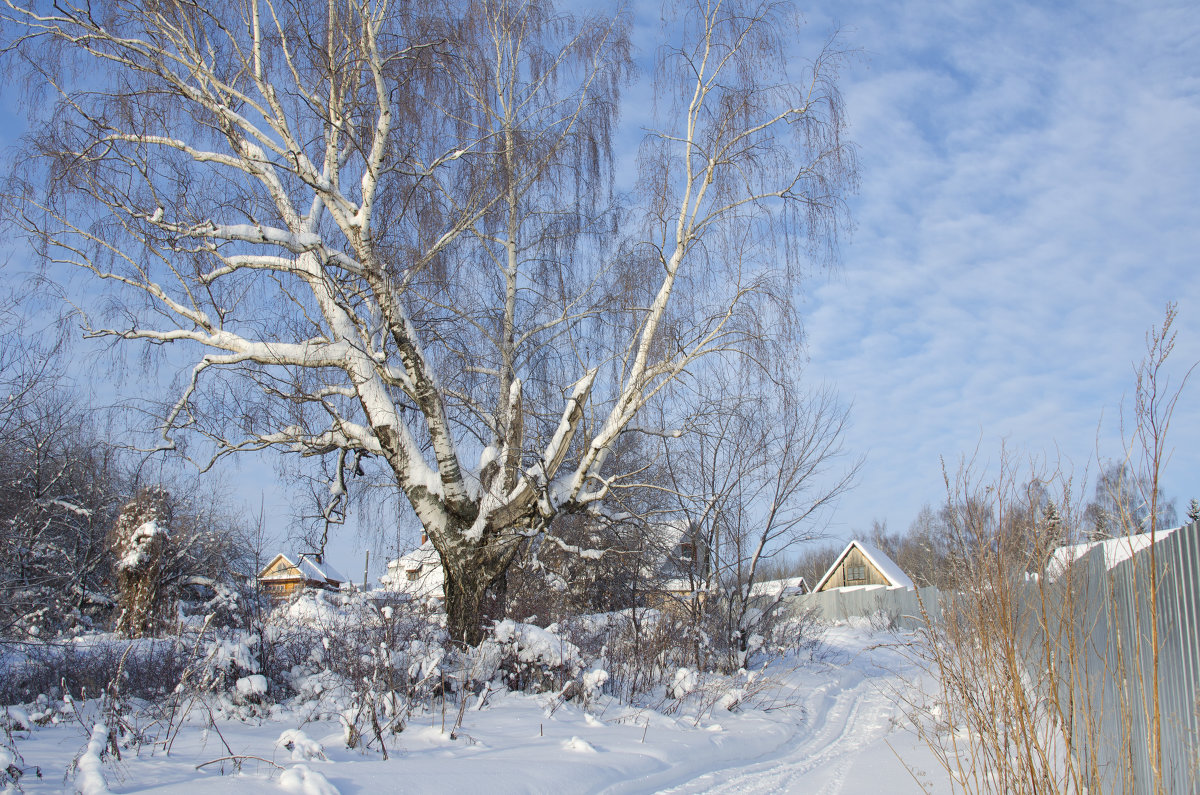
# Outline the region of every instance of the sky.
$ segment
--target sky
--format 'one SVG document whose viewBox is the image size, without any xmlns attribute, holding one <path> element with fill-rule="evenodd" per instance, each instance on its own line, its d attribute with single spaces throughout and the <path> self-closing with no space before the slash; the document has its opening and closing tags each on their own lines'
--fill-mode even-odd
<svg viewBox="0 0 1200 795">
<path fill-rule="evenodd" d="M 1176 384 L 1200 353 L 1200 11 L 1188 3 L 849 3 L 832 3 L 808 16 L 814 28 L 840 22 L 846 43 L 864 54 L 844 72 L 843 89 L 854 139 L 860 147 L 862 184 L 852 209 L 856 225 L 837 274 L 810 282 L 803 304 L 808 336 L 807 374 L 835 386 L 854 405 L 846 449 L 868 456 L 857 487 L 842 504 L 830 530 L 845 535 L 884 519 L 892 531 L 905 529 L 924 503 L 944 500 L 941 459 L 953 470 L 964 455 L 995 468 L 1001 451 L 1073 473 L 1077 483 L 1096 471 L 1096 459 L 1120 459 L 1122 406 L 1128 425 L 1135 382 L 1133 367 L 1144 355 L 1147 330 L 1161 323 L 1167 302 L 1178 302 L 1177 343 L 1168 370 Z M 1195 382 L 1179 402 L 1169 439 L 1174 450 L 1163 489 L 1183 514 L 1188 498 L 1200 496 L 1200 384 Z"/>
<path fill-rule="evenodd" d="M 976 454 L 983 469 L 996 466 L 1002 445 L 1011 455 L 1072 473 L 1079 484 L 1096 472 L 1098 459 L 1122 458 L 1121 430 L 1134 390 L 1133 366 L 1144 354 L 1146 331 L 1161 322 L 1167 302 L 1178 302 L 1177 344 L 1168 369 L 1174 384 L 1200 355 L 1200 12 L 1189 2 L 1079 3 L 850 2 L 810 5 L 796 52 L 812 54 L 835 27 L 850 55 L 840 79 L 863 180 L 850 206 L 855 228 L 843 241 L 839 268 L 812 274 L 799 298 L 807 339 L 806 359 L 796 362 L 807 384 L 832 386 L 853 409 L 845 446 L 848 457 L 866 456 L 857 484 L 830 515 L 828 533 L 840 541 L 882 519 L 892 531 L 905 530 L 924 504 L 943 501 L 942 460 L 953 470 L 961 457 Z M 1188 498 L 1200 496 L 1200 373 L 1177 405 L 1164 490 L 1183 514 Z M 269 524 L 281 538 L 288 533 L 292 500 L 277 485 L 269 459 L 227 466 L 232 489 L 257 511 L 261 494 Z M 347 531 L 330 557 L 345 573 L 360 579 L 365 543 Z M 635 8 L 635 42 L 646 60 L 657 42 L 657 5 Z M 635 139 L 648 86 L 630 87 L 624 121 Z M 0 131 L 10 142 L 18 128 L 9 113 Z M 373 554 L 372 579 L 383 570 Z"/>
</svg>

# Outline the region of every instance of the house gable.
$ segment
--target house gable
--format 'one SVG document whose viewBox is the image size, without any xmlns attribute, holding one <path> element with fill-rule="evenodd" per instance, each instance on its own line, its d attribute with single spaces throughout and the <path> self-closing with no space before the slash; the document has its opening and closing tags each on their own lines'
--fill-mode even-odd
<svg viewBox="0 0 1200 795">
<path fill-rule="evenodd" d="M 876 585 L 895 587 L 913 587 L 913 583 L 908 577 L 886 554 L 874 547 L 853 539 L 838 557 L 813 590 L 815 592 L 830 590 L 837 588 Z"/>
<path fill-rule="evenodd" d="M 257 577 L 261 580 L 278 580 L 301 579 L 302 575 L 295 565 L 283 554 L 277 554 L 262 570 Z"/>
<path fill-rule="evenodd" d="M 442 569 L 440 557 L 430 541 L 425 540 L 417 549 L 387 563 L 387 572 L 379 579 L 386 589 L 404 594 L 413 599 L 435 598 L 440 600 L 444 598 L 444 573 Z"/>
<path fill-rule="evenodd" d="M 294 563 L 280 552 L 258 574 L 258 582 L 266 593 L 274 597 L 286 597 L 307 586 L 322 588 L 338 589 L 342 581 L 341 575 L 330 567 L 322 568 L 306 555 L 301 555 L 298 563 Z"/>
</svg>

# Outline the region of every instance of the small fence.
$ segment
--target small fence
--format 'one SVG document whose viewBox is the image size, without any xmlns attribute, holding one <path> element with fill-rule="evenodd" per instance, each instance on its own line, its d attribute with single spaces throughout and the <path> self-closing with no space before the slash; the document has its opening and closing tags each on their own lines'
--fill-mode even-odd
<svg viewBox="0 0 1200 795">
<path fill-rule="evenodd" d="M 1082 766 L 1093 760 L 1104 792 L 1152 792 L 1155 763 L 1153 743 L 1153 688 L 1157 686 L 1162 779 L 1166 793 L 1198 792 L 1196 775 L 1200 754 L 1200 522 L 1180 528 L 1148 548 L 1109 568 L 1102 549 L 1094 549 L 1076 561 L 1058 584 L 1031 582 L 1020 586 L 1020 623 L 1031 680 L 1044 681 L 1046 665 L 1070 665 L 1082 675 L 1058 677 L 1067 692 L 1059 693 L 1060 703 L 1068 704 L 1070 725 L 1062 728 L 1077 739 L 1073 746 Z M 831 621 L 878 615 L 903 630 L 925 626 L 924 610 L 936 622 L 947 597 L 935 588 L 864 588 L 790 597 L 793 610 L 813 610 L 818 618 Z M 1094 732 L 1076 731 L 1076 725 L 1098 728 Z"/>
</svg>

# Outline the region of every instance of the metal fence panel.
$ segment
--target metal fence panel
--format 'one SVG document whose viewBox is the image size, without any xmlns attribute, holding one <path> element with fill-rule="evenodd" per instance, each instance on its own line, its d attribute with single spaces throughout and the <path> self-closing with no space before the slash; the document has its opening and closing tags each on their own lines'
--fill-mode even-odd
<svg viewBox="0 0 1200 795">
<path fill-rule="evenodd" d="M 1109 570 L 1102 549 L 1094 549 L 1074 563 L 1063 583 L 1031 582 L 1023 585 L 1020 597 L 1020 630 L 1031 682 L 1044 682 L 1046 665 L 1060 666 L 1060 703 L 1068 705 L 1066 731 L 1082 766 L 1089 767 L 1094 759 L 1096 776 L 1103 792 L 1152 792 L 1156 753 L 1151 744 L 1156 684 L 1163 781 L 1167 793 L 1200 792 L 1200 622 L 1200 522 L 1178 530 Z M 792 610 L 814 610 L 819 618 L 830 621 L 875 616 L 883 623 L 903 629 L 915 629 L 939 618 L 943 595 L 936 589 L 863 588 L 810 594 L 788 598 Z M 1150 618 L 1157 607 L 1157 636 L 1153 633 Z"/>
</svg>

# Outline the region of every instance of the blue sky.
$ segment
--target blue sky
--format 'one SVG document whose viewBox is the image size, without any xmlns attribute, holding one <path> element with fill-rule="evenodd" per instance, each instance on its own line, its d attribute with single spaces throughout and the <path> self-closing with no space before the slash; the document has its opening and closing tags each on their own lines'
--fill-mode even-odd
<svg viewBox="0 0 1200 795">
<path fill-rule="evenodd" d="M 1121 457 L 1121 405 L 1133 396 L 1133 364 L 1141 358 L 1149 326 L 1160 323 L 1167 301 L 1180 303 L 1173 371 L 1177 379 L 1200 352 L 1200 87 L 1200 13 L 1193 4 L 1102 4 L 838 3 L 808 16 L 817 29 L 840 21 L 847 44 L 865 51 L 862 60 L 845 71 L 843 85 L 854 140 L 860 145 L 863 183 L 853 207 L 857 227 L 836 275 L 810 282 L 804 306 L 809 342 L 808 375 L 835 385 L 855 406 L 847 447 L 868 456 L 858 487 L 842 504 L 831 528 L 842 535 L 884 518 L 893 530 L 906 528 L 924 502 L 942 497 L 940 455 L 952 466 L 978 448 L 981 461 L 997 462 L 1001 442 L 1022 457 L 1040 457 L 1082 477 L 1096 470 L 1095 458 Z M 1184 508 L 1189 497 L 1200 496 L 1200 382 L 1180 402 L 1172 432 L 1174 453 L 1164 490 Z"/>
<path fill-rule="evenodd" d="M 1180 303 L 1174 377 L 1200 358 L 1200 11 L 1189 2 L 1090 3 L 827 2 L 806 10 L 807 25 L 796 51 L 812 53 L 834 25 L 841 26 L 843 46 L 863 51 L 847 63 L 841 83 L 861 160 L 862 186 L 851 205 L 856 229 L 844 243 L 839 270 L 813 274 L 800 299 L 808 340 L 805 379 L 831 385 L 854 407 L 846 451 L 867 456 L 861 478 L 831 519 L 830 533 L 841 539 L 881 518 L 894 530 L 904 530 L 924 503 L 943 499 L 941 457 L 951 465 L 978 449 L 980 462 L 996 461 L 1002 441 L 1015 454 L 1059 463 L 1079 481 L 1096 470 L 1096 457 L 1121 457 L 1120 408 L 1133 396 L 1133 365 L 1144 351 L 1144 335 L 1170 300 Z M 1164 488 L 1182 510 L 1200 488 L 1200 373 L 1179 405 L 1171 433 L 1173 453 Z M 246 461 L 225 474 L 256 510 L 263 489 L 270 523 L 283 535 L 288 524 L 289 499 L 275 488 L 270 463 Z M 361 578 L 363 546 L 347 532 L 332 559 L 348 574 Z M 638 9 L 637 39 L 647 56 L 656 36 L 657 9 Z M 635 134 L 648 89 L 642 84 L 629 90 L 625 121 Z"/>
</svg>

